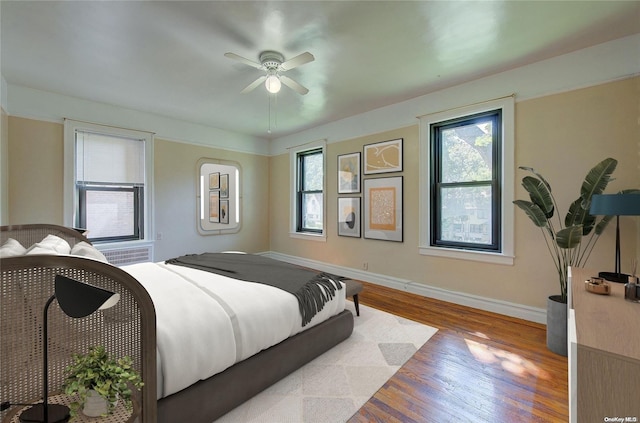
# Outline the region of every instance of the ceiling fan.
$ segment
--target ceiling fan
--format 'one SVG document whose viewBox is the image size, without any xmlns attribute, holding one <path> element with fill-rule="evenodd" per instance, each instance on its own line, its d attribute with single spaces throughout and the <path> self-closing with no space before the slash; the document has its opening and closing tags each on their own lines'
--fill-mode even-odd
<svg viewBox="0 0 640 423">
<path fill-rule="evenodd" d="M 241 91 L 241 93 L 247 93 L 253 90 L 264 81 L 267 90 L 271 93 L 278 93 L 282 83 L 302 95 L 308 94 L 309 90 L 305 87 L 283 74 L 285 72 L 292 69 L 315 60 L 314 56 L 308 52 L 303 53 L 284 62 L 284 57 L 281 53 L 273 51 L 265 51 L 259 54 L 259 63 L 250 60 L 233 53 L 225 53 L 225 57 L 235 60 L 260 70 L 265 71 L 265 75 L 261 76 Z"/>
</svg>

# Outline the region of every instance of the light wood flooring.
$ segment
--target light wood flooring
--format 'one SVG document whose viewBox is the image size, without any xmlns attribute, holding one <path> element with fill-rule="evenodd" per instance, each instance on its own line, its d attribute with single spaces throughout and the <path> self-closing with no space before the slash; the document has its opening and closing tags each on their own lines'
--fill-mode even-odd
<svg viewBox="0 0 640 423">
<path fill-rule="evenodd" d="M 552 353 L 546 347 L 546 333 L 543 325 L 407 293 L 364 282 L 364 289 L 359 296 L 360 303 L 438 328 L 437 333 L 350 419 L 349 423 L 391 422 L 406 423 L 414 422 L 431 423 L 461 422 L 465 423 L 548 422 L 568 422 L 567 358 Z"/>
</svg>

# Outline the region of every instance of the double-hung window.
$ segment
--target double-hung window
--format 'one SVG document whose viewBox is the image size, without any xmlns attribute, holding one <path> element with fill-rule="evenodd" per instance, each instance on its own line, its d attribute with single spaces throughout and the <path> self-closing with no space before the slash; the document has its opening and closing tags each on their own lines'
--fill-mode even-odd
<svg viewBox="0 0 640 423">
<path fill-rule="evenodd" d="M 513 256 L 513 207 L 511 203 L 513 195 L 513 98 L 511 97 L 465 108 L 423 117 L 421 121 L 421 224 L 420 253 L 425 254 L 511 264 Z"/>
<path fill-rule="evenodd" d="M 87 230 L 87 237 L 94 242 L 110 242 L 139 241 L 149 237 L 149 208 L 148 195 L 150 183 L 148 178 L 152 144 L 151 134 L 147 133 L 73 121 L 65 121 L 65 149 L 67 158 L 65 167 L 71 180 L 65 184 L 65 188 L 69 193 L 65 215 L 69 217 L 72 225 Z"/>
<path fill-rule="evenodd" d="M 292 191 L 291 230 L 292 234 L 317 236 L 324 236 L 325 230 L 325 194 L 324 190 L 325 182 L 325 142 L 306 146 L 306 148 L 291 151 Z"/>
<path fill-rule="evenodd" d="M 493 110 L 488 112 L 437 123 L 431 125 L 431 190 L 432 199 L 430 204 L 431 222 L 431 234 L 430 245 L 444 247 L 497 252 L 501 251 L 500 225 L 501 203 L 501 126 L 502 117 L 501 110 Z"/>
</svg>

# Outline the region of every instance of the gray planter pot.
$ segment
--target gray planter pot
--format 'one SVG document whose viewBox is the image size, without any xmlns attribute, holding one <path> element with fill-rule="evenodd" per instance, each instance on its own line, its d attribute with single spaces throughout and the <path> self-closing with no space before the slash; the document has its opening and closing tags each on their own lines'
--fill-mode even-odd
<svg viewBox="0 0 640 423">
<path fill-rule="evenodd" d="M 548 349 L 555 353 L 563 356 L 567 356 L 568 349 L 567 346 L 567 303 L 561 301 L 561 295 L 555 295 L 549 297 L 547 301 L 547 345 Z"/>
</svg>

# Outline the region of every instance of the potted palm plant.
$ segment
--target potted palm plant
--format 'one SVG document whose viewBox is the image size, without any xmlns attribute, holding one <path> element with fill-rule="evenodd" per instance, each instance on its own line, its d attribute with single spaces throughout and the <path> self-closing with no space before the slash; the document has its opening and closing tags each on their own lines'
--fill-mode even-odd
<svg viewBox="0 0 640 423">
<path fill-rule="evenodd" d="M 529 194 L 530 200 L 515 200 L 513 203 L 523 210 L 535 225 L 540 228 L 558 274 L 561 294 L 549 296 L 547 303 L 547 346 L 552 352 L 567 356 L 567 287 L 569 266 L 583 267 L 590 255 L 599 237 L 613 216 L 596 217 L 589 214 L 589 210 L 592 196 L 603 193 L 606 188 L 617 165 L 617 160 L 608 158 L 599 163 L 588 172 L 581 186 L 580 196 L 571 203 L 563 221 L 560 216 L 557 204 L 550 185 L 543 176 L 530 167 L 519 167 L 531 174 L 522 178 L 522 185 Z"/>
<path fill-rule="evenodd" d="M 79 401 L 71 403 L 71 412 L 74 416 L 80 408 L 84 406 L 83 413 L 88 416 L 93 417 L 109 414 L 113 411 L 119 400 L 130 410 L 132 405 L 132 388 L 140 389 L 143 385 L 140 374 L 133 368 L 132 358 L 126 356 L 116 360 L 110 357 L 103 346 L 99 346 L 89 347 L 89 352 L 85 354 L 74 354 L 72 364 L 67 367 L 67 376 L 64 387 L 66 395 L 78 395 Z"/>
</svg>

